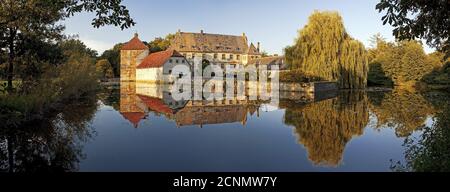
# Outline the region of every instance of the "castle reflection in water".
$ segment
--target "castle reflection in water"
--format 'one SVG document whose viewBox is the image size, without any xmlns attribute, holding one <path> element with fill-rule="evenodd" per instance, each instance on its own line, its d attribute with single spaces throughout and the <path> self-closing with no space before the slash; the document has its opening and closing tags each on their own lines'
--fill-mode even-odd
<svg viewBox="0 0 450 192">
<path fill-rule="evenodd" d="M 170 86 L 133 83 L 122 83 L 119 89 L 113 86 L 102 89 L 94 96 L 86 98 L 81 102 L 68 103 L 57 110 L 45 114 L 45 118 L 15 127 L 10 127 L 16 120 L 3 117 L 0 122 L 0 171 L 21 172 L 47 171 L 122 170 L 175 171 L 211 171 L 304 171 L 328 170 L 349 171 L 357 170 L 368 171 L 382 171 L 391 170 L 392 162 L 397 160 L 403 162 L 422 160 L 416 156 L 416 145 L 404 146 L 404 142 L 416 138 L 425 142 L 437 141 L 439 147 L 432 145 L 428 150 L 432 150 L 444 162 L 448 162 L 447 149 L 441 147 L 439 138 L 447 139 L 446 135 L 432 134 L 425 134 L 427 130 L 447 130 L 450 115 L 449 94 L 444 92 L 418 92 L 414 90 L 396 89 L 389 91 L 342 91 L 312 94 L 293 92 L 279 92 L 279 102 L 275 105 L 270 101 L 242 99 L 235 99 L 223 101 L 176 101 L 172 99 Z M 431 158 L 428 163 L 441 162 Z"/>
<path fill-rule="evenodd" d="M 341 161 L 345 145 L 355 136 L 362 135 L 365 127 L 369 121 L 368 103 L 367 95 L 361 92 L 333 92 L 316 94 L 312 93 L 286 92 L 279 92 L 280 101 L 277 106 L 270 106 L 281 110 L 285 110 L 283 123 L 294 127 L 294 132 L 298 139 L 298 143 L 306 147 L 308 151 L 308 158 L 316 165 L 337 166 Z M 234 98 L 230 100 L 214 101 L 198 101 L 186 100 L 176 101 L 171 97 L 171 85 L 142 84 L 138 83 L 121 83 L 120 90 L 120 114 L 136 128 L 140 127 L 140 121 L 146 118 L 150 112 L 164 115 L 168 119 L 176 122 L 177 127 L 196 125 L 200 127 L 209 124 L 240 123 L 245 127 L 248 116 L 259 116 L 262 106 L 270 105 L 270 101 L 250 100 L 248 96 L 241 100 Z"/>
<path fill-rule="evenodd" d="M 166 118 L 174 120 L 178 127 L 193 125 L 197 125 L 201 127 L 207 124 L 218 124 L 239 122 L 245 126 L 248 112 L 251 115 L 259 113 L 258 109 L 263 102 L 258 100 L 254 101 L 249 100 L 247 96 L 245 99 L 239 99 L 236 97 L 229 99 L 209 101 L 205 100 L 196 101 L 192 100 L 174 100 L 171 94 L 172 85 L 151 84 L 139 83 L 126 83 L 122 82 L 120 86 L 120 114 L 131 123 L 135 128 L 139 128 L 139 122 L 147 116 L 149 112 L 164 114 Z"/>
</svg>

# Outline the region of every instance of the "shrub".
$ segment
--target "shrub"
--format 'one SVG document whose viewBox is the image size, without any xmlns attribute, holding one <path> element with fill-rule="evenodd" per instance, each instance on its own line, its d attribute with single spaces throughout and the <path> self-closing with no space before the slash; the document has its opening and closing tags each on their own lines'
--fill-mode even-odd
<svg viewBox="0 0 450 192">
<path fill-rule="evenodd" d="M 317 76 L 315 76 L 309 73 L 305 73 L 300 70 L 290 70 L 288 71 L 280 71 L 279 76 L 280 79 L 278 80 L 281 82 L 292 82 L 290 83 L 299 82 L 307 82 L 322 81 L 323 79 Z"/>
</svg>

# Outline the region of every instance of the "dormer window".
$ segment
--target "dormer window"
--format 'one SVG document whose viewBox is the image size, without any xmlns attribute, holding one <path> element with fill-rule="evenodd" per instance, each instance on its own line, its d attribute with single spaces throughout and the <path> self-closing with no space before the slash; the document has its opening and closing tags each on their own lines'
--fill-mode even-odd
<svg viewBox="0 0 450 192">
<path fill-rule="evenodd" d="M 169 63 L 172 63 L 174 61 L 171 59 L 170 58 Z"/>
</svg>

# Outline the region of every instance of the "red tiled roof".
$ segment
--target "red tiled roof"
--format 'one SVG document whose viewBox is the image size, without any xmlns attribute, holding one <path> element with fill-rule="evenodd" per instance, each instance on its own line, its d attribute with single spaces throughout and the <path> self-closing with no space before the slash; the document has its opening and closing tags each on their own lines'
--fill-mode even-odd
<svg viewBox="0 0 450 192">
<path fill-rule="evenodd" d="M 172 114 L 175 112 L 165 104 L 162 99 L 146 96 L 142 95 L 138 95 L 138 96 L 145 104 L 150 109 L 157 112 L 162 113 L 168 114 Z"/>
<path fill-rule="evenodd" d="M 128 42 L 122 46 L 121 50 L 146 50 L 149 48 L 138 38 L 138 34 L 134 34 L 136 35 Z"/>
<path fill-rule="evenodd" d="M 138 69 L 143 68 L 151 68 L 160 67 L 164 65 L 170 57 L 184 57 L 180 53 L 174 50 L 169 49 L 169 50 L 152 53 L 145 58 L 137 67 Z"/>
<path fill-rule="evenodd" d="M 141 120 L 145 117 L 145 113 L 139 112 L 125 112 L 120 114 L 122 115 L 122 116 L 133 124 L 134 127 L 137 128 L 140 121 Z"/>
</svg>

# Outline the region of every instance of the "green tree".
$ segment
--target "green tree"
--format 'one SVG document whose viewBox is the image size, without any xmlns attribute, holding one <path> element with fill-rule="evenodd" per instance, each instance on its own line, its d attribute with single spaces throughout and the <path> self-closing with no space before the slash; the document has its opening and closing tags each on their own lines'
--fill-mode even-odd
<svg viewBox="0 0 450 192">
<path fill-rule="evenodd" d="M 148 45 L 150 48 L 150 52 L 155 52 L 167 50 L 170 46 L 171 42 L 175 36 L 174 34 L 169 34 L 164 37 L 165 38 L 158 37 L 148 43 Z"/>
<path fill-rule="evenodd" d="M 418 82 L 427 74 L 431 72 L 434 68 L 439 66 L 435 59 L 430 58 L 424 51 L 422 45 L 417 41 L 410 41 L 406 40 L 393 43 L 386 42 L 384 39 L 378 39 L 376 47 L 369 50 L 370 65 L 369 78 L 370 76 L 369 82 L 376 82 L 373 84 L 385 84 L 385 85 L 391 81 L 396 85 L 413 85 Z"/>
<path fill-rule="evenodd" d="M 4 0 L 0 2 L 0 40 L 1 50 L 5 50 L 8 57 L 7 75 L 8 89 L 12 91 L 12 83 L 14 76 L 15 69 L 14 68 L 23 56 L 27 60 L 34 60 L 40 56 L 36 53 L 34 49 L 27 49 L 29 42 L 37 43 L 38 45 L 51 44 L 51 42 L 58 41 L 62 37 L 61 33 L 64 28 L 59 22 L 68 17 L 72 16 L 76 13 L 85 11 L 88 12 L 95 12 L 96 16 L 92 21 L 93 27 L 99 27 L 105 25 L 114 25 L 119 26 L 123 29 L 134 25 L 134 21 L 130 18 L 127 8 L 121 5 L 121 0 L 104 1 L 90 0 L 32 0 L 26 1 Z M 32 69 L 35 63 L 30 63 Z"/>
<path fill-rule="evenodd" d="M 309 18 L 308 24 L 300 31 L 294 45 L 286 48 L 285 51 L 287 63 L 290 63 L 292 69 L 298 69 L 306 73 L 331 81 L 337 81 L 341 88 L 363 88 L 366 86 L 368 66 L 367 56 L 365 48 L 362 43 L 351 38 L 345 30 L 341 16 L 336 12 L 321 12 L 315 11 Z"/>
<path fill-rule="evenodd" d="M 97 85 L 96 83 L 95 64 L 96 52 L 88 48 L 79 39 L 68 39 L 60 42 L 58 45 L 62 51 L 64 59 L 62 61 L 63 63 L 57 66 L 55 73 L 51 70 L 47 70 L 39 85 L 50 85 L 54 84 L 56 90 L 59 90 L 57 97 L 58 99 L 77 98 L 81 97 L 95 90 Z"/>
<path fill-rule="evenodd" d="M 101 54 L 100 59 L 107 59 L 111 65 L 113 69 L 114 75 L 115 77 L 119 77 L 120 75 L 120 50 L 123 45 L 123 43 L 119 43 L 115 45 L 113 45 L 115 46 L 111 49 L 104 51 L 102 55 Z"/>
<path fill-rule="evenodd" d="M 443 50 L 448 56 L 450 49 L 450 44 L 449 40 L 450 36 L 449 30 L 450 22 L 450 1 L 446 0 L 421 1 L 405 0 L 382 0 L 376 5 L 376 9 L 380 12 L 385 12 L 385 14 L 382 18 L 383 24 L 389 24 L 394 27 L 393 33 L 395 37 L 401 40 L 409 40 L 417 38 L 424 38 L 430 46 Z"/>
<path fill-rule="evenodd" d="M 112 78 L 114 77 L 113 70 L 110 63 L 107 59 L 102 59 L 98 61 L 97 60 L 96 67 L 96 72 L 99 78 L 105 79 L 106 78 Z"/>
</svg>

